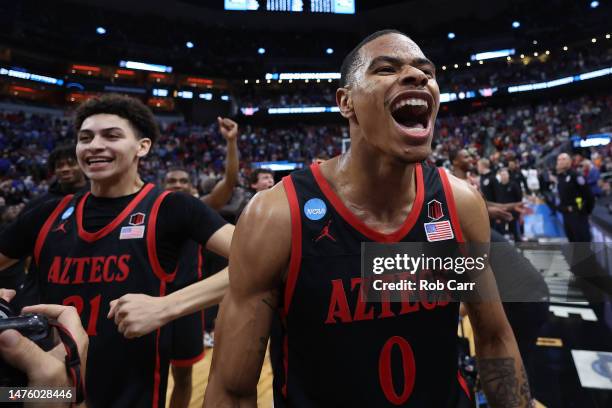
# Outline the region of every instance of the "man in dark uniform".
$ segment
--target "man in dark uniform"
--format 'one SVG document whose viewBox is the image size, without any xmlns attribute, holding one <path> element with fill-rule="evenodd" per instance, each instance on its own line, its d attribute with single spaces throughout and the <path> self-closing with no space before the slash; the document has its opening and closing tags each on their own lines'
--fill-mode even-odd
<svg viewBox="0 0 612 408">
<path fill-rule="evenodd" d="M 508 161 L 508 169 L 509 175 L 511 180 L 517 184 L 519 188 L 526 192 L 530 192 L 527 184 L 527 180 L 523 174 L 519 166 L 517 158 L 513 158 Z"/>
<path fill-rule="evenodd" d="M 502 167 L 499 172 L 500 181 L 495 186 L 495 195 L 499 204 L 517 203 L 522 201 L 522 193 L 521 188 L 515 181 L 510 178 L 510 174 L 508 170 Z M 503 235 L 511 235 L 517 243 L 521 238 L 519 220 L 519 213 L 515 211 L 511 211 L 513 219 L 504 223 L 496 224 L 495 229 Z"/>
<path fill-rule="evenodd" d="M 480 176 L 480 190 L 484 197 L 486 201 L 493 202 L 498 202 L 495 195 L 495 187 L 498 182 L 494 172 L 490 168 L 490 162 L 487 158 L 483 158 L 477 161 L 477 169 Z"/>
<path fill-rule="evenodd" d="M 56 147 L 50 154 L 48 161 L 48 169 L 55 177 L 47 192 L 28 202 L 22 211 L 24 215 L 46 201 L 60 199 L 67 195 L 86 189 L 88 185 L 86 178 L 77 161 L 74 143 Z M 40 296 L 38 292 L 35 265 L 31 263 L 31 259 L 27 258 L 20 261 L 3 271 L 2 280 L 9 276 L 14 272 L 17 286 L 2 284 L 0 287 L 17 289 L 17 295 L 13 300 L 14 308 L 18 309 L 26 305 L 36 304 L 40 302 Z"/>
<path fill-rule="evenodd" d="M 460 179 L 468 181 L 471 185 L 478 189 L 484 187 L 489 196 L 482 195 L 485 199 L 490 220 L 491 226 L 507 222 L 513 219 L 511 211 L 516 207 L 517 203 L 503 204 L 498 203 L 491 199 L 495 199 L 495 187 L 497 180 L 493 172 L 487 172 L 484 182 L 482 176 L 479 184 L 471 174 L 473 166 L 471 159 L 466 149 L 460 149 L 449 151 L 449 160 L 451 164 L 451 173 Z"/>
<path fill-rule="evenodd" d="M 562 153 L 557 158 L 556 170 L 557 172 L 557 186 L 559 203 L 557 209 L 563 214 L 564 228 L 567 237 L 570 242 L 591 242 L 591 236 L 589 216 L 594 206 L 594 198 L 584 177 L 571 169 L 572 160 L 567 153 Z"/>
<path fill-rule="evenodd" d="M 215 349 L 204 405 L 208 407 L 235 406 L 256 407 L 258 381 L 272 321 L 276 313 L 283 323 L 282 353 L 284 362 L 274 374 L 275 407 L 390 407 L 394 406 L 445 407 L 457 381 L 457 304 L 402 307 L 400 303 L 360 302 L 361 273 L 361 242 L 431 241 L 438 238 L 426 234 L 439 231 L 427 220 L 436 219 L 447 229 L 442 238 L 451 242 L 490 242 L 485 202 L 472 187 L 441 170 L 420 164 L 430 155 L 434 124 L 440 101 L 434 66 L 411 39 L 396 30 L 384 30 L 365 38 L 345 59 L 336 98 L 342 116 L 349 121 L 351 148 L 343 155 L 295 173 L 271 189 L 255 196 L 238 222 L 230 259 L 230 288 L 220 308 Z M 465 303 L 475 329 L 480 378 L 491 406 L 529 406 L 529 389 L 516 343 L 499 302 Z M 489 267 L 482 276 L 494 285 Z"/>
<path fill-rule="evenodd" d="M 69 194 L 73 194 L 87 187 L 87 180 L 77 161 L 74 144 L 67 144 L 56 148 L 49 154 L 48 164 L 49 172 L 55 176 L 55 180 L 51 184 L 47 193 L 28 202 L 24 210 L 26 211 L 35 207 L 45 201 L 59 197 L 63 197 Z"/>
<path fill-rule="evenodd" d="M 171 338 L 170 328 L 162 328 L 148 336 L 132 339 L 130 330 L 106 318 L 113 300 L 131 292 L 138 292 L 142 298 L 148 295 L 164 296 L 175 278 L 180 248 L 189 240 L 195 241 L 222 255 L 228 255 L 233 228 L 199 200 L 186 194 L 166 192 L 142 181 L 138 173 L 139 163 L 148 153 L 159 132 L 153 113 L 139 100 L 119 95 L 106 95 L 83 103 L 76 111 L 75 126 L 77 137 L 76 155 L 79 165 L 90 181 L 90 191 L 43 203 L 8 227 L 0 236 L 0 268 L 5 268 L 19 259 L 32 254 L 37 266 L 42 302 L 76 306 L 90 339 L 87 376 L 88 407 L 159 407 L 164 406 Z M 200 282 L 211 290 L 200 292 L 208 306 L 220 300 L 227 285 L 227 274 L 213 281 L 207 280 Z M 163 313 L 159 312 L 151 319 L 138 324 L 156 324 L 159 328 L 169 321 Z"/>
<path fill-rule="evenodd" d="M 490 235 L 485 204 L 477 191 L 444 171 L 420 164 L 430 155 L 433 129 L 440 101 L 434 66 L 410 38 L 395 30 L 385 30 L 370 35 L 345 58 L 337 99 L 341 114 L 350 122 L 351 147 L 345 154 L 291 175 L 271 189 L 255 195 L 241 217 L 232 243 L 230 288 L 223 299 L 217 324 L 214 356 L 204 402 L 206 407 L 257 406 L 257 385 L 268 342 L 270 326 L 276 314 L 283 323 L 283 337 L 280 343 L 283 361 L 274 374 L 275 407 L 384 407 L 388 406 L 445 407 L 459 385 L 466 386 L 457 372 L 457 327 L 458 305 L 446 302 L 424 305 L 401 302 L 361 302 L 360 243 L 445 240 L 452 246 L 459 242 L 490 242 Z M 465 302 L 475 332 L 481 383 L 491 406 L 527 407 L 531 401 L 528 383 L 514 336 L 499 302 Z M 175 318 L 203 308 L 200 282 L 167 296 L 181 305 L 178 309 L 168 304 L 165 310 Z M 496 287 L 490 268 L 485 267 L 480 277 L 489 289 Z M 432 228 L 430 219 L 437 219 L 445 231 Z"/>
</svg>

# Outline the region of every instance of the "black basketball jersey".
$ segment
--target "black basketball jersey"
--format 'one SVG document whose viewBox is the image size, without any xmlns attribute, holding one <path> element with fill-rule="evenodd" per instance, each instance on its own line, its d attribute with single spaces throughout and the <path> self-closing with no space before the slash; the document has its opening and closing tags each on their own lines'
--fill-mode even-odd
<svg viewBox="0 0 612 408">
<path fill-rule="evenodd" d="M 165 403 L 171 333 L 166 327 L 136 339 L 126 339 L 119 332 L 113 320 L 107 318 L 111 301 L 129 293 L 142 293 L 154 296 L 166 295 L 166 285 L 173 280 L 176 272 L 170 274 L 163 270 L 157 257 L 156 240 L 157 215 L 162 201 L 167 193 L 147 183 L 113 221 L 96 232 L 86 231 L 83 227 L 83 211 L 89 193 L 65 197 L 43 226 L 35 244 L 34 259 L 38 266 L 40 294 L 43 302 L 76 306 L 90 339 L 85 382 L 89 407 L 163 407 Z"/>
<path fill-rule="evenodd" d="M 416 164 L 416 196 L 412 210 L 401 227 L 394 233 L 384 234 L 370 228 L 348 210 L 326 181 L 317 164 L 284 178 L 283 183 L 290 205 L 292 225 L 292 249 L 281 314 L 282 338 L 272 342 L 273 347 L 279 347 L 283 362 L 275 365 L 274 380 L 275 407 L 429 407 L 445 407 L 465 383 L 458 373 L 457 342 L 458 303 L 445 301 L 404 303 L 364 302 L 360 300 L 362 242 L 427 242 L 425 224 L 434 221 L 450 226 L 452 240 L 459 242 L 463 240 L 449 183 L 444 170 Z"/>
<path fill-rule="evenodd" d="M 173 332 L 172 341 L 171 364 L 176 367 L 190 367 L 205 357 L 203 342 L 204 324 L 204 310 L 191 314 L 175 320 L 170 323 Z M 203 263 L 204 265 L 203 249 L 202 245 L 190 240 L 185 242 L 181 249 L 176 278 L 168 288 L 169 291 L 176 291 L 204 279 Z"/>
</svg>

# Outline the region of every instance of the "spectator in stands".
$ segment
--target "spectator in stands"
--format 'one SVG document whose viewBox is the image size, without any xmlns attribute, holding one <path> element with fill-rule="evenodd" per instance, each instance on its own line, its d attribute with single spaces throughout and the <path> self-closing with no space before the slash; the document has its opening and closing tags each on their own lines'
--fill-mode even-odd
<svg viewBox="0 0 612 408">
<path fill-rule="evenodd" d="M 490 168 L 490 161 L 484 158 L 477 161 L 477 169 L 480 176 L 480 189 L 486 201 L 490 201 L 494 202 L 497 201 L 495 194 L 496 190 L 496 186 L 498 182 L 494 172 Z"/>
<path fill-rule="evenodd" d="M 599 197 L 602 195 L 602 191 L 599 185 L 600 173 L 599 169 L 588 159 L 584 159 L 578 169 L 578 171 L 582 173 L 594 197 Z"/>
<path fill-rule="evenodd" d="M 528 192 L 529 190 L 526 179 L 521 170 L 519 166 L 517 158 L 513 158 L 508 161 L 508 166 L 507 170 L 509 174 L 510 180 L 514 182 L 517 185 L 524 191 Z"/>
<path fill-rule="evenodd" d="M 500 170 L 498 174 L 500 179 L 498 184 L 497 182 L 495 186 L 495 193 L 496 201 L 501 204 L 514 203 L 520 202 L 522 199 L 522 194 L 520 186 L 515 181 L 511 179 L 509 170 L 504 168 Z M 511 213 L 513 218 L 510 221 L 495 223 L 494 228 L 503 235 L 508 235 L 514 238 L 515 241 L 520 241 L 521 237 L 519 227 L 519 213 L 513 210 Z"/>
</svg>

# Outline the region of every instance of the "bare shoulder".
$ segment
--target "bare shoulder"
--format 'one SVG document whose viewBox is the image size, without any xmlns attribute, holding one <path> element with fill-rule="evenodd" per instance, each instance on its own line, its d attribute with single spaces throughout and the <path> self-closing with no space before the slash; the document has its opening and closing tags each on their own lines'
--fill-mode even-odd
<svg viewBox="0 0 612 408">
<path fill-rule="evenodd" d="M 261 226 L 265 225 L 266 227 L 283 230 L 290 227 L 291 223 L 290 210 L 289 204 L 283 183 L 279 183 L 271 189 L 257 193 L 250 201 L 246 207 L 238 223 L 249 224 L 244 227 L 256 225 Z"/>
<path fill-rule="evenodd" d="M 289 203 L 283 186 L 280 182 L 272 189 L 256 194 L 246 207 L 237 224 L 232 243 L 230 258 L 230 284 L 234 287 L 245 285 L 264 286 L 268 287 L 280 283 L 288 266 L 291 250 L 291 219 Z"/>
<path fill-rule="evenodd" d="M 448 176 L 453 194 L 458 215 L 463 233 L 468 241 L 486 242 L 490 241 L 489 220 L 485 202 L 478 190 L 467 182 L 449 174 Z"/>
</svg>

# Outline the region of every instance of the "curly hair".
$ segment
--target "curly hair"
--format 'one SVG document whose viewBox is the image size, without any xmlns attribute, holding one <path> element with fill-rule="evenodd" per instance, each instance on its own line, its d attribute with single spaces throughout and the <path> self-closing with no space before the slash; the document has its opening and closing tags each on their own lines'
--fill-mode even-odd
<svg viewBox="0 0 612 408">
<path fill-rule="evenodd" d="M 74 144 L 65 144 L 57 147 L 50 153 L 48 160 L 48 170 L 50 173 L 54 173 L 57 165 L 60 161 L 67 160 L 77 162 L 75 146 Z"/>
<path fill-rule="evenodd" d="M 88 117 L 98 114 L 111 114 L 116 115 L 127 120 L 135 131 L 138 138 L 150 138 L 153 144 L 159 139 L 160 131 L 154 116 L 150 109 L 139 100 L 131 97 L 115 94 L 106 94 L 99 97 L 90 99 L 79 105 L 75 112 L 75 116 L 74 125 L 77 135 L 83 123 Z"/>
</svg>

